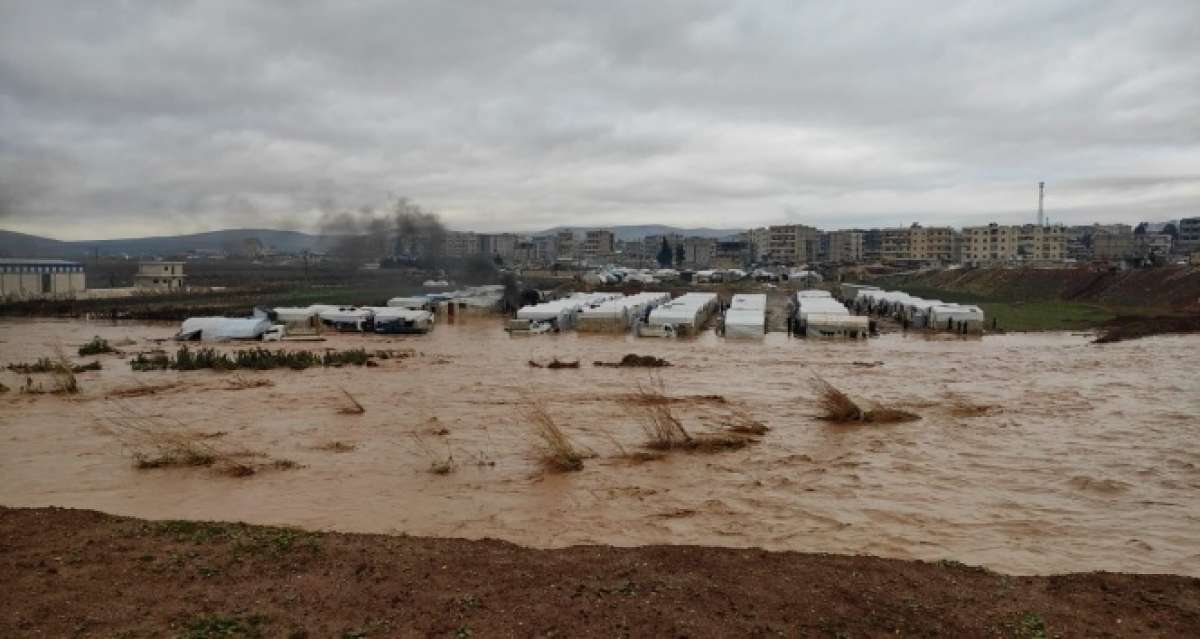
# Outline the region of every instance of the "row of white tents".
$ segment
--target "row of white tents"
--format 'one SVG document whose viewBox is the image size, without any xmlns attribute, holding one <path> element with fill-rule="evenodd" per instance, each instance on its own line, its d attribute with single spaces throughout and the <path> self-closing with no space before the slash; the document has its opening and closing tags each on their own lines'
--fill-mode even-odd
<svg viewBox="0 0 1200 639">
<path fill-rule="evenodd" d="M 893 318 L 910 328 L 925 328 L 965 333 L 982 332 L 985 320 L 984 312 L 979 306 L 946 302 L 934 299 L 925 299 L 899 291 L 886 291 L 876 287 L 852 284 L 841 284 L 842 297 L 858 312 Z"/>
<path fill-rule="evenodd" d="M 504 294 L 503 285 L 484 285 L 421 295 L 391 298 L 384 307 L 317 304 L 301 307 L 281 307 L 272 309 L 271 313 L 257 310 L 252 318 L 199 317 L 186 319 L 176 337 L 182 340 L 225 341 L 230 340 L 279 339 L 288 334 L 305 334 L 320 333 L 323 329 L 391 334 L 427 333 L 434 328 L 437 312 L 456 314 L 474 310 L 483 313 L 495 311 Z M 449 287 L 447 282 L 426 283 L 427 288 Z"/>
<path fill-rule="evenodd" d="M 870 322 L 868 318 L 853 315 L 845 305 L 833 298 L 829 291 L 817 289 L 801 290 L 795 294 L 794 315 L 794 326 L 797 332 L 805 337 L 822 338 L 844 337 L 854 339 L 864 339 L 869 336 Z"/>
</svg>

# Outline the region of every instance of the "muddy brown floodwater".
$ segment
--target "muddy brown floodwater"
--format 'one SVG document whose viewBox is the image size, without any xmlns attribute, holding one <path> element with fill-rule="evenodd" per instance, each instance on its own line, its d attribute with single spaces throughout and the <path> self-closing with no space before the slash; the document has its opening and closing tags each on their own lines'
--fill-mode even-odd
<svg viewBox="0 0 1200 639">
<path fill-rule="evenodd" d="M 1099 570 L 1200 575 L 1200 363 L 1200 336 L 1163 336 L 1110 345 L 1090 345 L 1086 336 L 1063 334 L 994 335 L 981 339 L 888 335 L 862 343 L 815 342 L 774 334 L 759 342 L 727 341 L 707 333 L 691 342 L 568 334 L 510 339 L 493 320 L 439 326 L 431 335 L 407 337 L 338 335 L 321 344 L 288 343 L 287 349 L 354 348 L 412 350 L 412 357 L 383 360 L 379 366 L 239 373 L 246 380 L 268 379 L 274 385 L 232 389 L 230 372 L 131 372 L 127 355 L 170 335 L 175 325 L 8 320 L 0 324 L 0 361 L 6 364 L 49 355 L 59 343 L 71 352 L 94 335 L 131 342 L 125 356 L 99 355 L 105 370 L 80 374 L 79 396 L 28 395 L 15 392 L 25 377 L 6 371 L 0 377 L 13 390 L 0 398 L 0 503 L 11 506 L 60 505 L 142 517 L 233 520 L 331 530 L 502 539 L 539 548 L 583 544 L 703 544 L 932 560 L 947 558 L 1011 573 L 1039 574 Z M 674 405 L 686 429 L 713 432 L 750 416 L 771 428 L 758 443 L 736 451 L 672 454 L 659 461 L 633 463 L 620 450 L 637 450 L 643 434 L 628 396 L 646 370 L 592 367 L 592 360 L 614 361 L 629 352 L 659 356 L 675 364 L 659 372 L 670 396 L 723 396 L 726 402 L 698 398 Z M 209 437 L 215 446 L 293 460 L 302 466 L 235 479 L 204 468 L 136 470 L 120 427 L 135 417 L 138 424 Z M 528 397 L 538 397 L 571 437 L 596 454 L 580 473 L 542 473 L 521 407 Z M 815 372 L 862 401 L 875 400 L 919 413 L 921 421 L 891 425 L 837 426 L 817 420 L 811 377 Z M 583 360 L 580 369 L 534 369 L 527 361 Z M 342 415 L 345 388 L 358 399 L 366 413 Z M 429 473 L 430 465 L 452 455 L 456 470 L 448 474 Z M 157 393 L 120 397 L 140 385 L 164 387 Z"/>
</svg>

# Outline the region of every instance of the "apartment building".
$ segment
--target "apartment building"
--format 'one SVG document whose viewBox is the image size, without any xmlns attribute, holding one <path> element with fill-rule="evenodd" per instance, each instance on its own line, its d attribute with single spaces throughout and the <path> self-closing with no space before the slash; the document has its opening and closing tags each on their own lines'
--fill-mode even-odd
<svg viewBox="0 0 1200 639">
<path fill-rule="evenodd" d="M 863 232 L 854 230 L 839 230 L 823 233 L 822 238 L 822 254 L 824 261 L 832 263 L 855 263 L 863 261 Z"/>
<path fill-rule="evenodd" d="M 959 261 L 959 235 L 952 227 L 923 227 L 914 223 L 908 230 L 908 252 L 905 259 L 920 260 L 931 262 L 950 263 Z"/>
<path fill-rule="evenodd" d="M 753 249 L 751 243 L 743 239 L 737 240 L 725 240 L 715 242 L 711 267 L 725 269 L 744 268 L 753 261 Z"/>
<path fill-rule="evenodd" d="M 612 230 L 595 229 L 586 231 L 584 240 L 581 246 L 581 256 L 587 258 L 598 259 L 609 258 L 615 254 L 615 239 Z"/>
<path fill-rule="evenodd" d="M 747 243 L 751 254 L 750 259 L 753 262 L 761 261 L 767 259 L 769 251 L 770 237 L 770 230 L 766 227 L 761 227 L 748 230 L 741 234 L 742 240 Z"/>
<path fill-rule="evenodd" d="M 578 258 L 579 247 L 576 240 L 574 232 L 570 231 L 560 231 L 554 237 L 556 260 L 562 260 L 566 259 L 571 260 Z"/>
<path fill-rule="evenodd" d="M 516 247 L 520 239 L 517 235 L 509 233 L 503 233 L 499 234 L 479 234 L 479 253 L 486 255 L 498 256 L 504 259 L 512 259 L 515 255 Z"/>
<path fill-rule="evenodd" d="M 477 235 L 472 232 L 456 231 L 447 231 L 444 240 L 444 252 L 447 257 L 456 258 L 462 258 L 479 253 L 479 240 Z"/>
<path fill-rule="evenodd" d="M 1092 257 L 1098 260 L 1119 260 L 1135 256 L 1135 238 L 1132 227 L 1128 225 L 1096 225 L 1091 233 L 1090 242 Z"/>
<path fill-rule="evenodd" d="M 711 266 L 715 250 L 716 240 L 712 238 L 700 237 L 688 237 L 683 240 L 684 252 L 684 264 L 691 268 L 707 268 Z"/>
<path fill-rule="evenodd" d="M 821 231 L 813 227 L 802 225 L 782 225 L 769 227 L 768 258 L 770 262 L 793 265 L 800 265 L 819 259 L 821 239 Z"/>
<path fill-rule="evenodd" d="M 962 238 L 962 261 L 970 263 L 1028 262 L 1061 262 L 1065 257 L 1065 228 L 1060 225 L 1048 226 L 1030 225 L 1001 225 L 992 223 L 986 226 L 964 227 Z"/>
<path fill-rule="evenodd" d="M 909 258 L 909 228 L 886 228 L 880 229 L 879 242 L 879 254 L 878 259 L 883 262 L 893 262 Z"/>
<path fill-rule="evenodd" d="M 1178 233 L 1178 237 L 1175 244 L 1175 248 L 1178 253 L 1189 254 L 1200 250 L 1200 217 L 1182 218 L 1177 227 Z"/>
</svg>

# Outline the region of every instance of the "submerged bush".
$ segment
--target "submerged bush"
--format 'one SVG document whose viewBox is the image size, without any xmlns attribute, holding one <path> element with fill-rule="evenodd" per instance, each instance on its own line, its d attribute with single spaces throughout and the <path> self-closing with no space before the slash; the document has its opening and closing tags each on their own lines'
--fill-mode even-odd
<svg viewBox="0 0 1200 639">
<path fill-rule="evenodd" d="M 173 358 L 164 353 L 138 354 L 131 362 L 131 367 L 136 371 L 169 370 L 189 371 L 206 369 L 215 370 L 269 370 L 279 368 L 302 370 L 315 366 L 336 367 L 347 365 L 363 366 L 369 363 L 373 355 L 362 348 L 343 351 L 328 351 L 323 354 L 317 354 L 310 351 L 291 351 L 284 349 L 272 350 L 261 347 L 237 350 L 231 354 L 223 353 L 211 347 L 192 349 L 185 345 L 180 347 Z"/>
<path fill-rule="evenodd" d="M 92 340 L 79 348 L 78 352 L 80 356 L 85 356 L 109 353 L 117 352 L 105 339 L 95 336 Z"/>
</svg>

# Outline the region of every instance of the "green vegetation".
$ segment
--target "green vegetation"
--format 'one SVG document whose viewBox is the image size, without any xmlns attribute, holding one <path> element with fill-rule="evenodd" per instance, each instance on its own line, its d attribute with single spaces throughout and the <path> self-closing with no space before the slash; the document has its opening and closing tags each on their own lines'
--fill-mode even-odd
<svg viewBox="0 0 1200 639">
<path fill-rule="evenodd" d="M 351 349 L 344 351 L 328 351 L 322 354 L 317 354 L 310 351 L 291 351 L 280 349 L 273 351 L 261 347 L 239 350 L 231 354 L 220 352 L 213 348 L 205 347 L 193 350 L 184 344 L 177 352 L 173 359 L 164 353 L 139 354 L 130 362 L 134 371 L 168 370 L 190 371 L 207 369 L 216 370 L 268 370 L 278 368 L 289 368 L 293 370 L 303 370 L 314 366 L 337 367 L 348 365 L 364 366 L 374 357 L 364 349 Z"/>
<path fill-rule="evenodd" d="M 17 363 L 9 364 L 7 368 L 14 372 L 23 374 L 58 373 L 66 367 L 73 373 L 78 373 L 90 371 L 97 371 L 102 369 L 101 364 L 97 361 L 81 365 L 71 365 L 46 357 L 42 357 L 32 363 Z"/>
<path fill-rule="evenodd" d="M 985 302 L 978 305 L 984 310 L 987 319 L 987 327 L 990 328 L 994 318 L 997 328 L 1008 331 L 1038 331 L 1075 330 L 1093 328 L 1111 320 L 1115 315 L 1101 307 L 1086 304 L 1067 302 L 1046 302 L 1012 303 Z"/>
<path fill-rule="evenodd" d="M 86 356 L 110 353 L 114 353 L 117 351 L 105 340 L 96 335 L 92 340 L 79 348 L 78 352 L 80 356 Z"/>
</svg>

